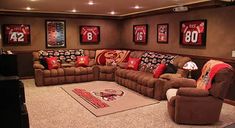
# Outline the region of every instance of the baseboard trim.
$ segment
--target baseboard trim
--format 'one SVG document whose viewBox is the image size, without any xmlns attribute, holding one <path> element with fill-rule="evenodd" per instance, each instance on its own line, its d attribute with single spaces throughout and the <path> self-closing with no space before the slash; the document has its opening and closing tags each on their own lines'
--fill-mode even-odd
<svg viewBox="0 0 235 128">
<path fill-rule="evenodd" d="M 224 103 L 225 103 L 235 106 L 235 101 L 234 100 L 224 99 Z"/>
<path fill-rule="evenodd" d="M 20 79 L 33 79 L 35 77 L 33 76 L 21 76 Z"/>
</svg>

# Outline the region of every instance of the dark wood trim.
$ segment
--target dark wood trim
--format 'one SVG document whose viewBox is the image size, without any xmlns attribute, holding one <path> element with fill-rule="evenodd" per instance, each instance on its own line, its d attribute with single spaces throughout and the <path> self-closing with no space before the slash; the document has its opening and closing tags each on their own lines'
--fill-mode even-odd
<svg viewBox="0 0 235 128">
<path fill-rule="evenodd" d="M 124 50 L 139 51 L 146 51 L 157 52 L 163 54 L 170 54 L 174 55 L 187 56 L 191 58 L 206 59 L 208 60 L 211 59 L 219 60 L 230 63 L 235 63 L 235 59 L 229 59 L 217 57 L 202 56 L 194 55 L 182 54 L 178 53 L 166 52 L 162 52 L 151 50 L 145 50 L 131 49 L 122 49 Z"/>
<path fill-rule="evenodd" d="M 34 76 L 21 76 L 20 79 L 34 79 Z"/>
<path fill-rule="evenodd" d="M 163 54 L 170 54 L 174 55 L 187 56 L 191 58 L 205 59 L 209 60 L 207 59 L 212 59 L 219 60 L 230 63 L 235 63 L 235 59 L 229 59 L 217 57 L 202 56 L 194 55 L 182 54 L 178 53 L 166 52 L 162 52 L 150 50 L 142 50 L 134 49 L 118 48 L 94 48 L 96 49 L 92 48 L 88 49 L 90 48 L 84 50 L 100 50 L 105 49 L 116 50 L 114 49 L 124 50 L 139 51 L 146 51 L 157 52 Z M 31 53 L 36 51 L 40 51 L 38 50 L 29 50 L 25 51 L 13 51 L 13 53 L 18 54 Z M 44 49 L 45 50 L 51 50 L 51 49 Z M 61 48 L 62 49 L 66 50 L 67 49 Z M 40 49 L 40 50 L 44 50 L 42 49 Z M 52 51 L 53 50 L 54 50 L 53 48 Z"/>
<path fill-rule="evenodd" d="M 235 101 L 234 100 L 224 99 L 224 103 L 225 103 L 235 106 Z"/>
<path fill-rule="evenodd" d="M 58 13 L 51 13 L 35 12 L 25 12 L 9 11 L 0 11 L 0 15 L 5 16 L 13 16 L 30 17 L 37 17 L 54 18 L 72 18 L 89 19 L 104 19 L 117 20 L 121 19 L 121 18 L 117 16 L 113 16 L 97 15 L 92 15 L 78 14 L 74 14 Z"/>
</svg>

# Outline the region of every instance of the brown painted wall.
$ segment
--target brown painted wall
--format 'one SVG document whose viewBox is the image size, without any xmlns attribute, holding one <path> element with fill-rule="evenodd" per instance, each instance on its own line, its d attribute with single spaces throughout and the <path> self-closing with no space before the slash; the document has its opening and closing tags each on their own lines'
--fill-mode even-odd
<svg viewBox="0 0 235 128">
<path fill-rule="evenodd" d="M 116 20 L 100 19 L 86 19 L 64 18 L 49 18 L 37 17 L 5 16 L 0 16 L 0 24 L 29 24 L 31 28 L 31 45 L 27 46 L 2 46 L 2 40 L 0 40 L 0 47 L 3 47 L 3 49 L 11 50 L 16 51 L 26 51 L 37 50 L 46 49 L 45 46 L 45 20 L 66 20 L 66 39 L 67 49 L 78 49 L 76 48 L 90 49 L 95 48 L 93 49 L 106 48 L 119 48 L 121 47 L 120 42 L 120 30 L 119 26 L 120 22 Z M 81 25 L 95 25 L 100 26 L 101 36 L 101 40 L 99 44 L 89 45 L 80 44 L 79 29 L 80 24 Z"/>
<path fill-rule="evenodd" d="M 234 9 L 235 11 L 235 6 L 231 6 L 227 7 L 210 9 L 197 10 L 183 13 L 177 13 L 149 16 L 142 17 L 138 18 L 130 19 L 123 21 L 122 31 L 121 35 L 122 39 L 121 38 L 122 45 L 128 48 L 132 49 L 149 50 L 165 52 L 174 53 L 193 55 L 222 58 L 235 60 L 235 58 L 231 58 L 232 50 L 235 50 L 235 16 Z M 206 47 L 202 48 L 192 47 L 183 47 L 179 45 L 179 27 L 180 21 L 189 20 L 195 20 L 197 19 L 207 19 L 207 36 Z M 147 45 L 136 45 L 132 40 L 132 30 L 135 24 L 149 24 L 149 30 L 148 32 L 149 36 Z M 161 23 L 169 23 L 169 44 L 163 44 L 157 43 L 156 34 L 157 33 L 156 26 Z"/>
</svg>

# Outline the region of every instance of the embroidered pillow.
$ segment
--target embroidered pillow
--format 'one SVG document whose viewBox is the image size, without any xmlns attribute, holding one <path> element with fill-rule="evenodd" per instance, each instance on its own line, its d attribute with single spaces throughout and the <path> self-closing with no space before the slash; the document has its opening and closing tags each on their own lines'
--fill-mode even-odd
<svg viewBox="0 0 235 128">
<path fill-rule="evenodd" d="M 87 56 L 77 56 L 77 66 L 88 66 L 89 64 L 89 57 Z"/>
<path fill-rule="evenodd" d="M 133 58 L 129 57 L 128 64 L 127 65 L 127 69 L 138 70 L 138 65 L 139 67 L 140 61 L 142 59 L 138 58 Z"/>
<path fill-rule="evenodd" d="M 154 71 L 153 77 L 155 78 L 159 78 L 160 75 L 163 74 L 166 68 L 166 65 L 165 64 L 161 64 L 158 66 L 157 67 Z"/>
<path fill-rule="evenodd" d="M 60 68 L 59 67 L 59 63 L 57 61 L 57 57 L 48 57 L 50 58 L 46 58 L 47 66 L 49 70 L 54 69 Z"/>
</svg>

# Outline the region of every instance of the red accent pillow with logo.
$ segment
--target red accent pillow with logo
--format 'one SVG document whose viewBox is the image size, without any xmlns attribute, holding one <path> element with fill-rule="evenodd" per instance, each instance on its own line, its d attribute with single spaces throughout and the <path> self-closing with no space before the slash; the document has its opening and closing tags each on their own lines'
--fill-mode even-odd
<svg viewBox="0 0 235 128">
<path fill-rule="evenodd" d="M 87 56 L 77 56 L 77 66 L 88 66 L 89 64 L 89 57 Z"/>
<path fill-rule="evenodd" d="M 138 67 L 140 63 L 140 58 L 133 58 L 129 57 L 127 67 L 127 69 L 138 70 Z"/>
<path fill-rule="evenodd" d="M 57 57 L 49 57 L 51 58 L 46 58 L 46 60 L 48 67 L 49 70 L 54 69 L 60 68 L 59 67 L 59 63 L 57 61 Z"/>
<path fill-rule="evenodd" d="M 157 66 L 153 73 L 153 77 L 155 78 L 159 78 L 160 75 L 163 74 L 166 69 L 166 65 L 165 64 L 161 64 Z"/>
</svg>

